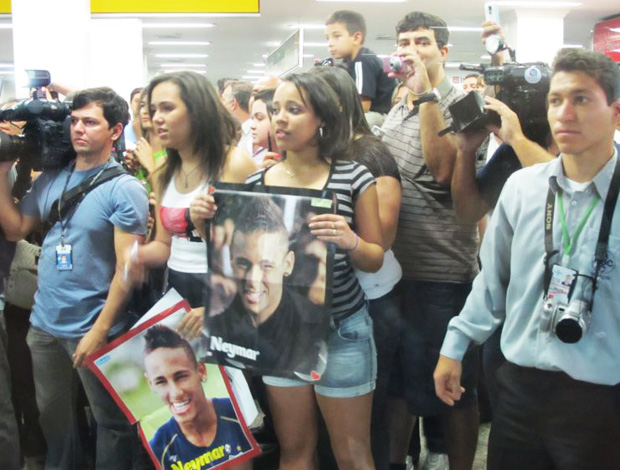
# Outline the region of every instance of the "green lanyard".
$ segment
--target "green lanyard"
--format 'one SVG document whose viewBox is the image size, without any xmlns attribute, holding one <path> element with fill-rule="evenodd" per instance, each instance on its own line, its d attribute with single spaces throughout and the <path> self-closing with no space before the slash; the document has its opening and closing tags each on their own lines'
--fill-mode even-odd
<svg viewBox="0 0 620 470">
<path fill-rule="evenodd" d="M 572 236 L 569 235 L 565 217 L 562 193 L 559 192 L 558 202 L 559 208 L 563 243 L 564 253 L 562 257 L 562 265 L 567 267 L 571 255 L 576 244 L 578 238 L 595 206 L 600 202 L 600 197 L 597 195 L 595 200 L 591 203 Z"/>
</svg>

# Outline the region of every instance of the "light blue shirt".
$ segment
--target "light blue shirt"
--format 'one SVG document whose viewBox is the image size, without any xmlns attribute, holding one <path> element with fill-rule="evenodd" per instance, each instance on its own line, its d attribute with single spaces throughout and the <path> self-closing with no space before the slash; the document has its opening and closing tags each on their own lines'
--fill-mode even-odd
<svg viewBox="0 0 620 470">
<path fill-rule="evenodd" d="M 598 384 L 614 385 L 620 382 L 620 200 L 615 209 L 605 266 L 599 275 L 598 288 L 595 294 L 592 319 L 586 334 L 576 344 L 566 344 L 559 340 L 552 331 L 543 332 L 540 328 L 543 307 L 544 247 L 544 218 L 548 187 L 563 199 L 568 231 L 572 235 L 591 202 L 598 196 L 602 200 L 591 213 L 571 255 L 568 267 L 590 276 L 594 275 L 595 246 L 598 238 L 603 208 L 619 151 L 614 150 L 614 154 L 584 191 L 572 191 L 564 174 L 560 158 L 518 171 L 507 181 L 486 232 L 480 253 L 483 269 L 474 282 L 472 290 L 460 315 L 451 320 L 441 351 L 441 355 L 461 360 L 471 341 L 482 344 L 503 321 L 504 325 L 501 341 L 501 348 L 508 361 L 522 366 L 554 371 L 563 371 L 575 379 Z M 563 254 L 559 209 L 556 203 L 553 225 L 553 246 Z M 560 263 L 561 257 L 552 258 L 552 263 Z"/>
<path fill-rule="evenodd" d="M 38 268 L 38 288 L 31 317 L 31 324 L 54 336 L 64 338 L 79 338 L 89 331 L 104 306 L 115 270 L 114 228 L 118 227 L 125 232 L 142 235 L 146 233 L 148 210 L 148 197 L 142 184 L 130 175 L 121 175 L 104 183 L 90 191 L 66 223 L 66 242 L 72 246 L 73 269 L 69 271 L 59 271 L 56 266 L 56 247 L 61 241 L 61 223 L 56 223 L 50 230 L 44 240 Z M 66 168 L 56 172 L 49 171 L 41 174 L 35 181 L 32 188 L 19 203 L 23 214 L 42 220 L 47 220 L 52 203 L 60 197 L 70 169 Z M 67 191 L 99 171 L 101 166 L 93 169 L 73 172 L 67 187 Z M 129 319 L 121 314 L 109 334 L 116 334 Z M 109 167 L 118 166 L 117 162 L 111 162 Z"/>
</svg>

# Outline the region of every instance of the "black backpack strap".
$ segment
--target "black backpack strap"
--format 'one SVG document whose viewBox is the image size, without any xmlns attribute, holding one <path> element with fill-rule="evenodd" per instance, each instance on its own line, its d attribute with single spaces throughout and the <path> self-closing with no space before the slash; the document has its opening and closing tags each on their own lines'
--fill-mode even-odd
<svg viewBox="0 0 620 470">
<path fill-rule="evenodd" d="M 94 178 L 98 175 L 93 175 L 85 180 L 81 183 L 65 193 L 64 201 L 62 207 L 60 216 L 63 218 L 80 203 L 89 192 L 102 184 L 123 174 L 128 174 L 121 166 L 115 166 L 107 169 L 103 171 L 97 180 L 93 183 Z M 48 231 L 59 219 L 59 210 L 58 212 L 59 198 L 53 202 L 46 222 Z"/>
</svg>

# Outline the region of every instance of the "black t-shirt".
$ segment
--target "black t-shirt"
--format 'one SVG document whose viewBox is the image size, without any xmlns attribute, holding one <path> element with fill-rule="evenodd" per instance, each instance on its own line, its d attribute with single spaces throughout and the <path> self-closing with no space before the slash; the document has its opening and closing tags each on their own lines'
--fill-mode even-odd
<svg viewBox="0 0 620 470">
<path fill-rule="evenodd" d="M 522 166 L 512 147 L 504 143 L 502 143 L 485 166 L 478 171 L 476 178 L 478 184 L 481 197 L 486 202 L 489 207 L 494 208 L 498 200 L 503 187 L 509 177 L 516 171 L 522 168 Z"/>
<path fill-rule="evenodd" d="M 365 166 L 375 178 L 386 176 L 396 178 L 400 183 L 401 179 L 397 164 L 388 147 L 377 137 L 373 135 L 363 135 L 362 137 L 353 140 L 348 146 L 347 151 L 349 158 Z"/>
<path fill-rule="evenodd" d="M 388 77 L 386 73 L 383 69 L 383 62 L 371 51 L 367 48 L 361 48 L 356 58 L 351 61 L 345 61 L 345 65 L 349 73 L 356 83 L 356 87 L 359 94 L 372 100 L 370 111 L 386 114 L 391 110 L 391 97 L 397 81 Z"/>
</svg>

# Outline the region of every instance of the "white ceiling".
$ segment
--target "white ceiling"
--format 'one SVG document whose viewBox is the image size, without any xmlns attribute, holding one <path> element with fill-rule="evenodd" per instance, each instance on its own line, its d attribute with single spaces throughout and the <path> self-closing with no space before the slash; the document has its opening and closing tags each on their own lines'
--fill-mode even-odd
<svg viewBox="0 0 620 470">
<path fill-rule="evenodd" d="M 285 39 L 301 24 L 322 24 L 331 12 L 340 9 L 353 9 L 364 15 L 367 23 L 367 33 L 366 46 L 378 54 L 388 54 L 394 51 L 395 36 L 394 26 L 408 11 L 421 10 L 441 16 L 449 26 L 479 27 L 484 18 L 483 13 L 484 0 L 443 0 L 423 5 L 413 0 L 408 0 L 402 3 L 324 2 L 313 0 L 262 0 L 260 16 L 245 17 L 143 18 L 144 23 L 212 22 L 217 24 L 214 28 L 198 29 L 143 29 L 144 47 L 150 75 L 157 73 L 162 62 L 207 63 L 207 76 L 214 81 L 225 76 L 239 78 L 258 68 L 251 64 L 264 62 L 263 55 L 274 49 L 276 44 Z M 582 0 L 582 5 L 573 8 L 565 18 L 565 43 L 590 46 L 592 26 L 599 20 L 620 13 L 620 6 L 616 0 Z M 453 32 L 450 37 L 451 47 L 448 61 L 456 62 L 479 63 L 483 51 L 478 32 Z M 0 29 L 0 63 L 13 62 L 11 29 Z M 182 52 L 205 53 L 210 56 L 205 59 L 155 59 L 154 54 L 163 52 Z M 209 46 L 152 46 L 147 43 L 154 40 L 209 41 Z M 326 47 L 306 47 L 304 53 L 314 57 L 305 59 L 304 67 L 310 66 L 316 58 L 327 57 Z M 325 43 L 323 30 L 305 30 L 304 42 Z M 501 7 L 500 14 L 508 12 L 509 7 Z M 545 40 L 544 31 L 539 33 L 541 42 Z"/>
</svg>

